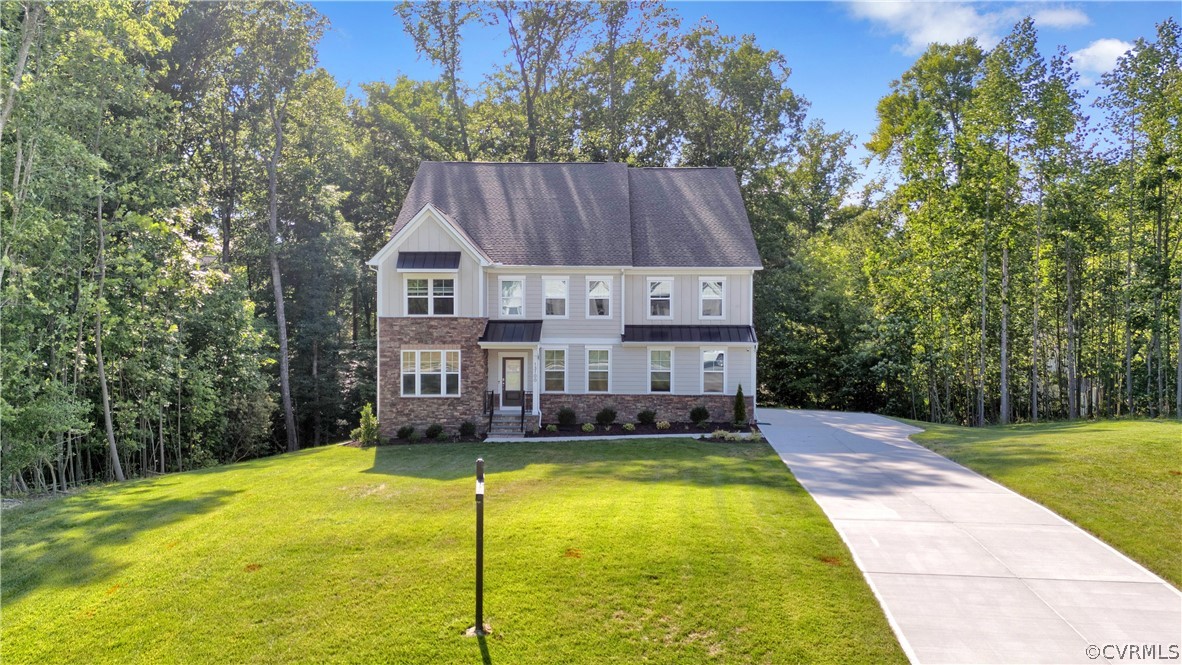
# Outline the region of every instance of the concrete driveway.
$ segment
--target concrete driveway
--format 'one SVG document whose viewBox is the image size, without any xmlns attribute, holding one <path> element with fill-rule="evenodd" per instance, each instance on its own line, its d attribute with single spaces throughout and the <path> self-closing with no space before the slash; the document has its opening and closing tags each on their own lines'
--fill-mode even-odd
<svg viewBox="0 0 1182 665">
<path fill-rule="evenodd" d="M 879 416 L 835 412 L 759 409 L 761 429 L 789 468 L 832 520 L 878 598 L 910 659 L 918 663 L 1027 663 L 1182 662 L 1182 593 L 1134 562 L 1047 509 L 907 439 L 920 430 Z"/>
</svg>

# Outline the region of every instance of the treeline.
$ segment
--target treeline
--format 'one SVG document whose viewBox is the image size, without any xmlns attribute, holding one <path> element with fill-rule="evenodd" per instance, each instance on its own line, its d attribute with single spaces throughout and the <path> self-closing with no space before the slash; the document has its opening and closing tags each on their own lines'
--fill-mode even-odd
<svg viewBox="0 0 1182 665">
<path fill-rule="evenodd" d="M 1177 323 L 1166 312 L 1177 281 L 1177 56 L 1177 24 L 1167 22 L 1105 81 L 1114 128 L 1095 137 L 1080 107 L 1067 60 L 1041 62 L 1028 23 L 988 54 L 972 43 L 931 49 L 893 88 L 871 147 L 898 174 L 855 197 L 850 135 L 806 119 L 807 102 L 790 90 L 787 62 L 749 36 L 727 36 L 707 21 L 690 24 L 657 2 L 425 2 L 392 6 L 421 56 L 438 66 L 438 80 L 395 79 L 362 84 L 363 98 L 354 98 L 316 62 L 317 43 L 329 24 L 311 6 L 291 2 L 189 3 L 107 0 L 98 3 L 0 3 L 0 188 L 0 381 L 0 482 L 6 491 L 61 489 L 85 482 L 191 468 L 340 440 L 375 393 L 375 283 L 363 262 L 384 244 L 421 160 L 620 161 L 635 165 L 729 165 L 737 169 L 767 269 L 756 277 L 763 403 L 876 410 L 956 422 L 1026 417 L 1037 397 L 1040 415 L 1168 413 L 1165 373 L 1176 360 Z M 505 59 L 477 84 L 463 79 L 464 34 L 477 27 L 500 37 Z M 1107 154 L 1092 144 L 1122 140 Z"/>
<path fill-rule="evenodd" d="M 1182 415 L 1182 340 L 1182 262 L 1178 261 L 1182 183 L 1182 55 L 1177 22 L 1161 22 L 1154 40 L 1141 39 L 1100 82 L 1096 109 L 1085 108 L 1071 60 L 1062 50 L 1048 60 L 1039 53 L 1033 22 L 1027 18 L 993 49 L 984 50 L 974 41 L 930 47 L 878 103 L 879 126 L 867 146 L 889 174 L 876 203 L 829 217 L 838 223 L 819 227 L 811 216 L 790 229 L 797 240 L 786 253 L 788 267 L 772 289 L 780 292 L 780 306 L 762 309 L 761 366 L 772 393 L 788 404 L 873 410 L 927 420 L 978 425 L 1055 418 Z"/>
</svg>

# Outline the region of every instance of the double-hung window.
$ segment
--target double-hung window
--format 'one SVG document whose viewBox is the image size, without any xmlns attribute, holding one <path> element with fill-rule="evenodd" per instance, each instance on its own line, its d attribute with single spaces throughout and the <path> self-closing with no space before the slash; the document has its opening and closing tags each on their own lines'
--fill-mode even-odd
<svg viewBox="0 0 1182 665">
<path fill-rule="evenodd" d="M 403 396 L 455 396 L 460 394 L 460 351 L 412 350 L 403 350 L 402 354 L 401 375 Z"/>
<path fill-rule="evenodd" d="M 543 277 L 544 317 L 567 318 L 568 292 L 568 280 L 564 277 Z"/>
<path fill-rule="evenodd" d="M 656 393 L 661 392 L 672 392 L 672 349 L 649 349 L 649 356 L 650 392 Z"/>
<path fill-rule="evenodd" d="M 704 319 L 720 319 L 725 318 L 724 310 L 725 282 L 724 278 L 704 277 L 699 280 L 699 303 L 700 307 L 699 318 Z"/>
<path fill-rule="evenodd" d="M 672 278 L 649 278 L 647 283 L 649 308 L 648 319 L 666 319 L 672 317 L 672 296 L 673 282 Z"/>
<path fill-rule="evenodd" d="M 566 351 L 562 349 L 547 349 L 543 351 L 544 369 L 544 391 L 549 392 L 566 392 Z"/>
<path fill-rule="evenodd" d="M 451 278 L 406 278 L 406 315 L 411 316 L 453 316 L 455 312 L 455 280 Z"/>
<path fill-rule="evenodd" d="M 503 278 L 499 280 L 500 288 L 500 313 L 502 317 L 524 317 L 524 280 L 519 278 Z"/>
<path fill-rule="evenodd" d="M 587 392 L 608 392 L 610 384 L 610 349 L 587 349 Z"/>
<path fill-rule="evenodd" d="M 612 283 L 610 278 L 602 277 L 590 277 L 587 281 L 588 318 L 611 318 Z"/>
<path fill-rule="evenodd" d="M 702 393 L 723 393 L 725 389 L 725 349 L 702 349 Z"/>
</svg>

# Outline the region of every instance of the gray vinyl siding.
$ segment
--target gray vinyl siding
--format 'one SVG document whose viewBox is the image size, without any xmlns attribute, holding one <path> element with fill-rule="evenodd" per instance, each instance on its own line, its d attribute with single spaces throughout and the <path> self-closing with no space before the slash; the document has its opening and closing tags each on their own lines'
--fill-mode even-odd
<svg viewBox="0 0 1182 665">
<path fill-rule="evenodd" d="M 751 303 L 752 273 L 736 273 L 722 274 L 704 268 L 699 272 L 666 275 L 629 271 L 625 288 L 627 297 L 627 323 L 631 325 L 707 325 L 711 324 L 728 325 L 750 324 L 752 320 Z M 701 277 L 723 277 L 724 285 L 723 319 L 702 319 L 699 315 L 699 281 Z M 672 303 L 672 319 L 649 319 L 648 278 L 669 278 L 673 280 Z"/>
<path fill-rule="evenodd" d="M 464 317 L 480 317 L 480 266 L 434 219 L 428 219 L 398 246 L 399 251 L 458 251 L 462 253 L 459 269 L 455 274 L 457 301 L 456 315 Z M 381 286 L 378 307 L 378 316 L 404 316 L 404 290 L 406 274 L 396 272 L 397 252 L 393 253 L 383 261 L 378 270 L 378 279 Z M 448 278 L 450 273 L 421 274 L 424 277 Z"/>
<path fill-rule="evenodd" d="M 502 319 L 500 311 L 500 279 L 504 277 L 518 277 L 524 279 L 524 319 L 543 320 L 542 340 L 602 338 L 607 343 L 618 341 L 620 333 L 621 277 L 619 271 L 595 271 L 571 272 L 557 268 L 552 272 L 543 273 L 531 272 L 515 272 L 510 268 L 487 271 L 486 292 L 489 319 Z M 612 284 L 611 318 L 587 318 L 587 277 L 609 277 Z M 566 277 L 568 282 L 567 318 L 544 318 L 543 277 Z"/>
<path fill-rule="evenodd" d="M 648 347 L 638 346 L 606 345 L 601 346 L 572 344 L 564 347 L 567 351 L 567 386 L 565 392 L 573 394 L 585 394 L 587 385 L 586 366 L 586 348 L 611 348 L 611 392 L 617 394 L 644 394 L 649 392 Z M 717 347 L 673 346 L 674 394 L 689 395 L 701 394 L 701 352 L 703 348 L 724 348 L 727 354 L 725 365 L 726 394 L 733 394 L 738 385 L 742 384 L 746 395 L 751 393 L 751 367 L 754 351 L 753 347 Z M 564 348 L 558 345 L 547 345 L 543 341 L 542 348 Z M 496 372 L 499 380 L 499 358 Z M 490 358 L 496 352 L 490 350 Z"/>
</svg>

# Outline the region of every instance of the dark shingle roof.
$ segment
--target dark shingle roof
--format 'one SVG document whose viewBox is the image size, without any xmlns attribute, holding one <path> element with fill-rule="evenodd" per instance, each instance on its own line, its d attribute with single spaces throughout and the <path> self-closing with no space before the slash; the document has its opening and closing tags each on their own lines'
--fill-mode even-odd
<svg viewBox="0 0 1182 665">
<path fill-rule="evenodd" d="M 489 320 L 486 325 L 484 332 L 478 341 L 483 342 L 524 343 L 535 343 L 540 340 L 542 327 L 542 320 L 515 320 L 511 321 L 503 320 Z"/>
<path fill-rule="evenodd" d="M 618 163 L 497 163 L 423 162 L 405 199 L 393 233 L 400 231 L 428 202 L 443 212 L 495 262 L 511 265 L 694 267 L 757 267 L 761 265 L 733 168 L 676 168 L 634 169 Z"/>
<path fill-rule="evenodd" d="M 651 343 L 695 342 L 710 343 L 756 343 L 756 338 L 753 326 L 741 325 L 626 325 L 622 342 Z"/>
<path fill-rule="evenodd" d="M 457 270 L 460 262 L 460 252 L 421 252 L 403 251 L 398 253 L 396 269 L 401 270 Z"/>
</svg>

